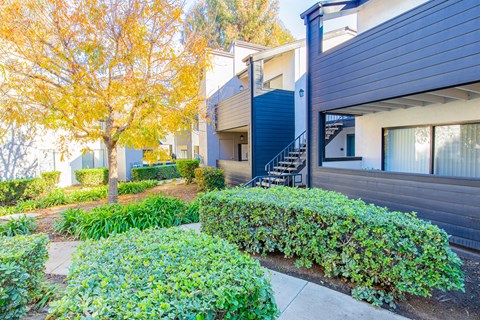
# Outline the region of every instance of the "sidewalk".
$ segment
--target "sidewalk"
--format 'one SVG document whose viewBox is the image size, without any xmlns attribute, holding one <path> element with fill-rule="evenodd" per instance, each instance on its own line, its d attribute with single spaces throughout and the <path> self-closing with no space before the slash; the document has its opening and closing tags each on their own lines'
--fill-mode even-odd
<svg viewBox="0 0 480 320">
<path fill-rule="evenodd" d="M 282 314 L 279 319 L 284 320 L 319 320 L 323 319 L 334 320 L 368 320 L 378 319 L 387 320 L 397 320 L 406 319 L 387 310 L 376 308 L 369 304 L 364 302 L 358 301 L 347 295 L 307 281 L 274 271 L 270 269 L 272 287 L 274 292 L 277 305 Z M 71 265 L 72 261 L 72 256 L 80 242 L 58 242 L 50 244 L 49 253 L 49 259 L 46 264 L 46 274 L 67 275 L 68 269 Z M 193 229 L 199 232 L 200 228 L 200 224 L 193 224 L 180 227 L 185 230 Z"/>
</svg>

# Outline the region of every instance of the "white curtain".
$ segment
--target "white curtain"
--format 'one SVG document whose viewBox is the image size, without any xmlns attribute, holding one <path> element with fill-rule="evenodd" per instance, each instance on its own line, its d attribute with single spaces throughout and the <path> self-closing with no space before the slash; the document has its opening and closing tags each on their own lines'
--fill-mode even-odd
<svg viewBox="0 0 480 320">
<path fill-rule="evenodd" d="M 386 130 L 385 145 L 385 170 L 389 171 L 415 173 L 421 173 L 428 174 L 430 169 L 430 147 L 431 140 L 429 127 L 419 127 L 415 128 L 410 128 L 390 129 Z"/>
<path fill-rule="evenodd" d="M 467 124 L 461 125 L 439 126 L 435 127 L 435 155 L 434 170 L 435 174 L 449 176 L 476 177 L 480 177 L 480 124 Z"/>
</svg>

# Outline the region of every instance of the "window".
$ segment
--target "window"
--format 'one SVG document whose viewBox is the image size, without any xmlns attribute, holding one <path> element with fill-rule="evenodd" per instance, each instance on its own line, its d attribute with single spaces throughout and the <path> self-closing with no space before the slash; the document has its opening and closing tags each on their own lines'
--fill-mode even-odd
<svg viewBox="0 0 480 320">
<path fill-rule="evenodd" d="M 428 174 L 430 169 L 430 151 L 431 145 L 430 127 L 417 127 L 415 128 L 411 128 L 389 129 L 385 131 L 385 170 L 399 172 L 422 173 Z"/>
<path fill-rule="evenodd" d="M 351 115 L 339 114 L 325 114 L 324 134 L 323 136 L 325 149 L 324 150 L 324 160 L 327 159 L 351 158 L 355 157 L 355 117 Z"/>
<path fill-rule="evenodd" d="M 386 129 L 384 135 L 384 169 L 387 171 L 433 174 L 447 176 L 480 178 L 480 124 L 457 124 L 455 125 L 445 125 L 409 128 Z"/>
<path fill-rule="evenodd" d="M 264 83 L 264 88 L 273 89 L 283 89 L 283 74 L 281 74 L 269 80 Z"/>
<path fill-rule="evenodd" d="M 88 151 L 84 154 L 82 156 L 82 167 L 83 169 L 90 168 L 100 168 L 105 167 L 107 166 L 105 154 L 105 150 L 101 149 L 97 149 L 97 150 Z"/>
<path fill-rule="evenodd" d="M 439 126 L 435 127 L 435 139 L 434 144 L 435 148 L 434 155 L 434 173 L 439 175 L 473 177 L 480 177 L 480 124 L 466 124 L 464 125 L 457 125 Z"/>
</svg>

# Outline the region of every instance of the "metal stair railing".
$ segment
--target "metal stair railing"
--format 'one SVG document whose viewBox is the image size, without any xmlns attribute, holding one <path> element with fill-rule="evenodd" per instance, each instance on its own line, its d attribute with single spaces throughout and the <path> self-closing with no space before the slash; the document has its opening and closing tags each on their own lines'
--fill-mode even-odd
<svg viewBox="0 0 480 320">
<path fill-rule="evenodd" d="M 265 171 L 268 173 L 275 171 L 274 168 L 279 166 L 279 162 L 284 162 L 286 158 L 291 156 L 291 153 L 298 152 L 297 156 L 294 160 L 288 161 L 294 163 L 298 161 L 303 153 L 301 149 L 306 146 L 307 141 L 306 140 L 306 130 L 293 141 L 286 147 L 281 151 L 269 162 L 265 166 Z M 279 173 L 283 173 L 287 170 L 284 170 Z"/>
<path fill-rule="evenodd" d="M 280 176 L 273 175 L 269 175 L 257 176 L 246 183 L 241 186 L 243 187 L 269 187 L 267 188 L 278 186 L 285 186 L 294 187 L 303 183 L 303 179 L 301 174 L 297 173 L 295 174 L 283 174 Z M 277 181 L 282 178 L 284 181 L 280 183 L 275 183 L 271 181 Z M 300 179 L 296 180 L 298 176 Z"/>
</svg>

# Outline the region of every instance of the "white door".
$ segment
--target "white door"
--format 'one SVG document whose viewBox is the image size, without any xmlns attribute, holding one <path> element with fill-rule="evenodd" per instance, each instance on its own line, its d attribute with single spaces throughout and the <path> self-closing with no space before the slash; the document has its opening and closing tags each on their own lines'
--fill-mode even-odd
<svg viewBox="0 0 480 320">
<path fill-rule="evenodd" d="M 220 160 L 234 160 L 234 141 L 232 140 L 223 140 L 223 139 L 219 141 L 220 156 Z"/>
</svg>

